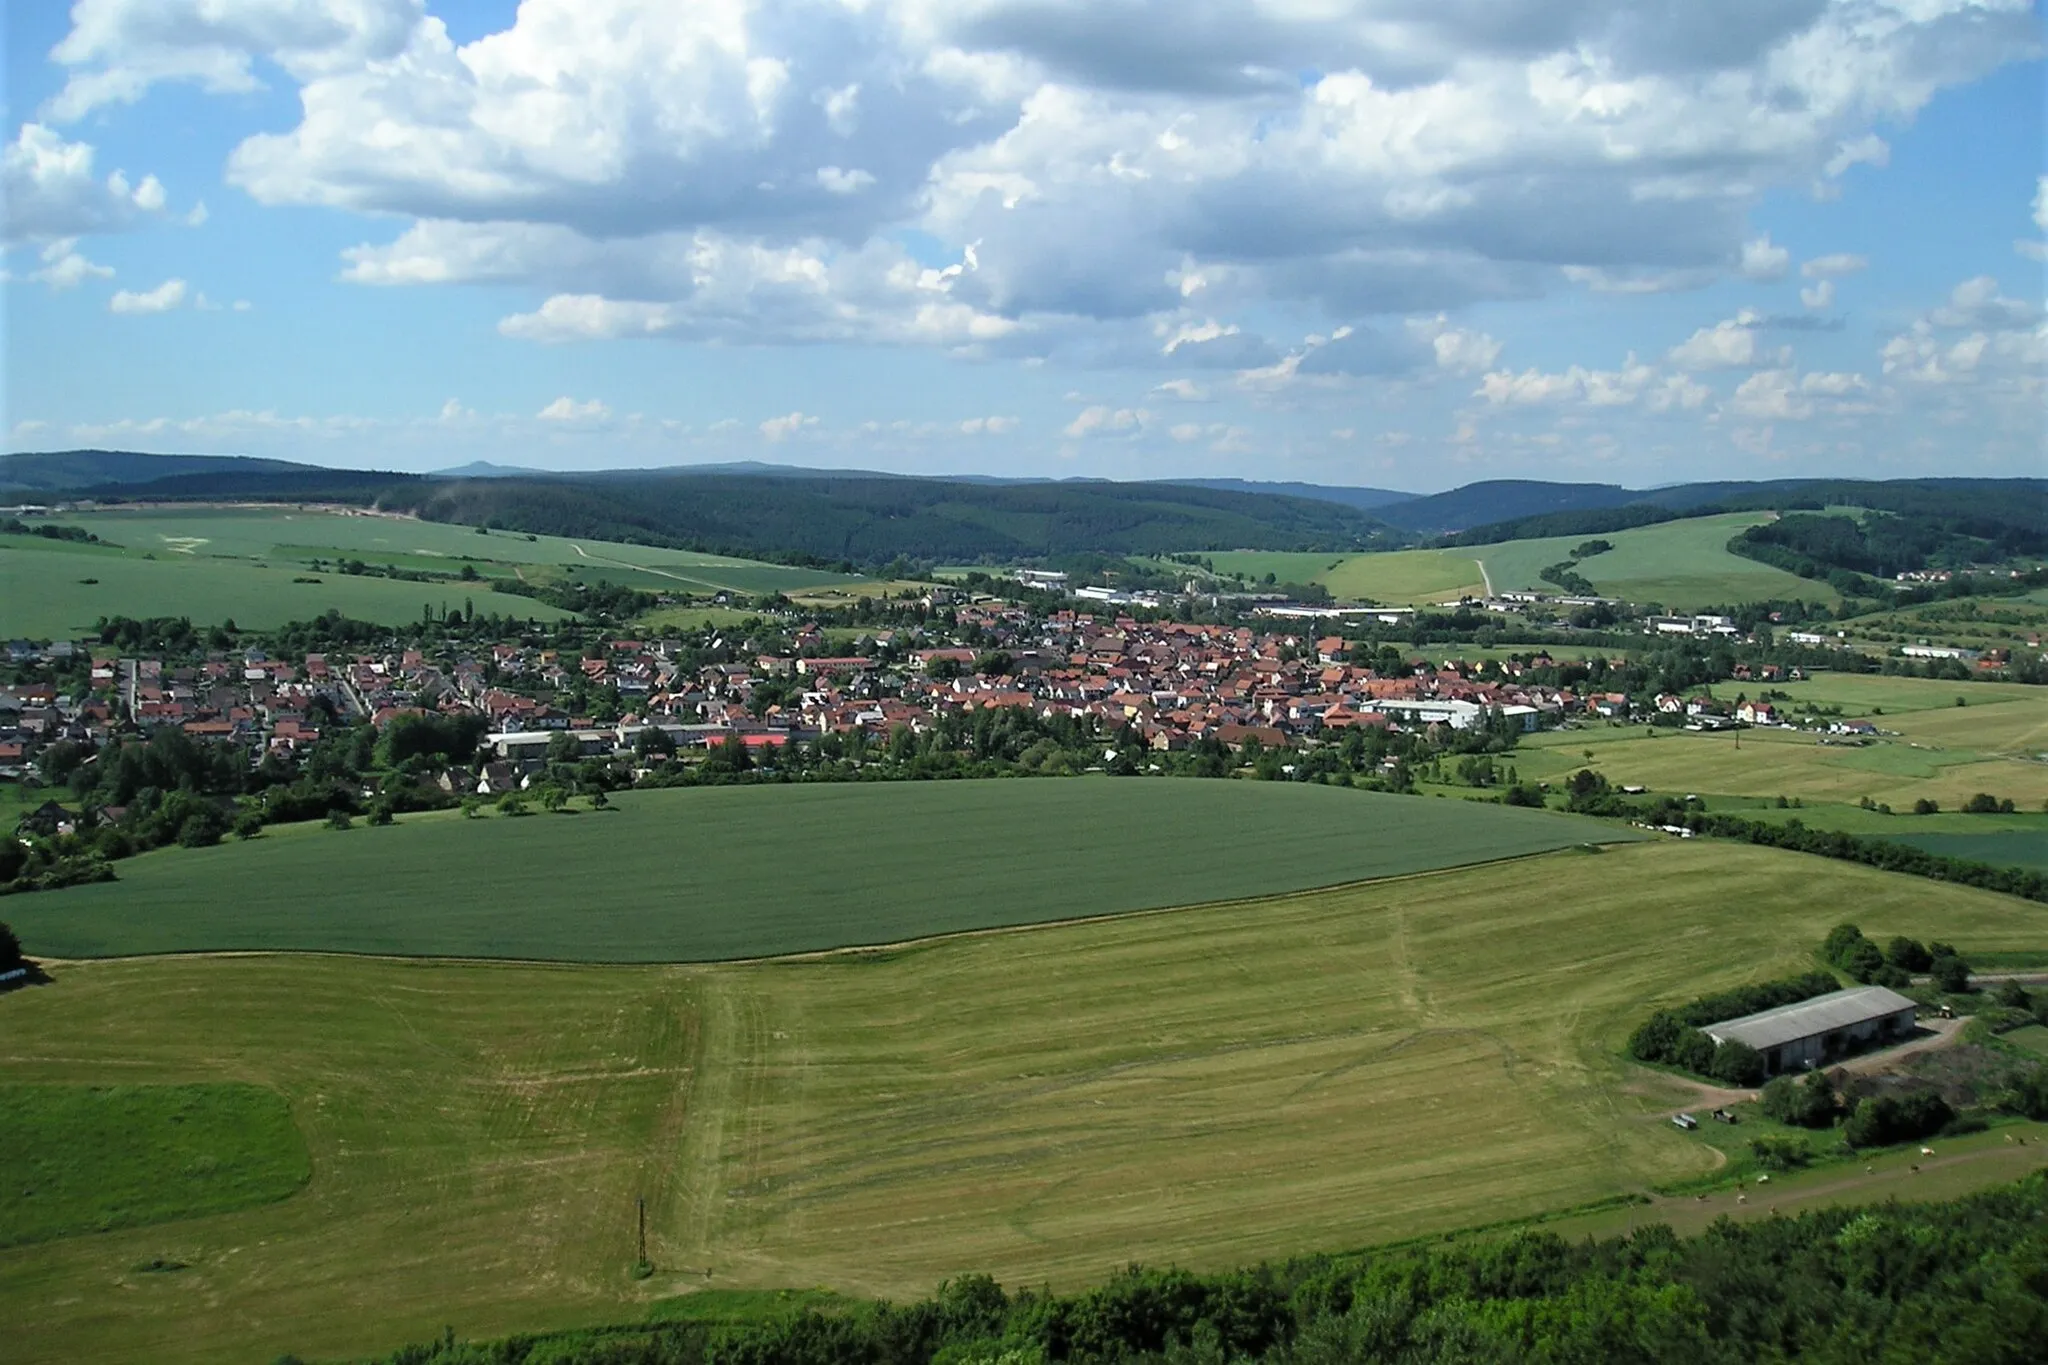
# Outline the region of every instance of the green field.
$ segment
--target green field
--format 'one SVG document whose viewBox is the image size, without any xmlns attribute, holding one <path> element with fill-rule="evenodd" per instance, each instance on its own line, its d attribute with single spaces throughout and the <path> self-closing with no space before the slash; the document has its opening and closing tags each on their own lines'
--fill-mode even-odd
<svg viewBox="0 0 2048 1365">
<path fill-rule="evenodd" d="M 1984 833 L 1914 833 L 1897 836 L 1897 841 L 1915 846 L 1935 855 L 2005 866 L 2014 866 L 2048 872 L 2048 830 L 2031 832 L 2012 831 Z"/>
<path fill-rule="evenodd" d="M 1217 572 L 1259 580 L 1270 572 L 1278 582 L 1321 583 L 1339 600 L 1363 598 L 1386 603 L 1438 603 L 1509 590 L 1561 591 L 1540 577 L 1542 569 L 1565 560 L 1575 547 L 1594 537 L 1579 535 L 1445 549 L 1419 549 L 1350 555 L 1240 551 L 1204 552 Z M 1583 561 L 1577 569 L 1604 594 L 1639 603 L 1657 602 L 1674 611 L 1692 611 L 1709 605 L 1773 598 L 1834 602 L 1840 597 L 1824 584 L 1729 553 L 1726 543 L 1741 530 L 1769 519 L 1767 513 L 1737 513 L 1686 519 L 1601 535 L 1615 548 Z"/>
<path fill-rule="evenodd" d="M 260 630 L 336 608 L 351 616 L 395 624 L 418 619 L 423 604 L 459 607 L 468 599 L 482 612 L 553 620 L 562 614 L 527 597 L 492 592 L 489 579 L 602 581 L 679 594 L 792 592 L 860 581 L 833 573 L 655 547 L 495 532 L 393 516 L 270 507 L 112 510 L 64 514 L 50 520 L 87 529 L 113 548 L 14 536 L 0 538 L 0 633 L 41 638 L 77 634 L 100 616 L 188 616 L 202 624 L 228 620 Z M 485 581 L 416 583 L 311 569 L 312 561 L 346 558 L 411 570 L 454 574 L 471 563 Z M 312 575 L 318 584 L 291 582 Z"/>
<path fill-rule="evenodd" d="M 1810 967 L 1812 946 L 1849 906 L 1868 933 L 1950 938 L 1966 951 L 2039 948 L 2048 938 L 2048 907 L 1755 847 L 1655 841 L 1237 904 L 947 940 L 891 953 L 692 967 L 588 967 L 253 956 L 54 964 L 55 984 L 0 998 L 0 1078 L 12 1083 L 251 1081 L 286 1095 L 312 1152 L 313 1179 L 294 1198 L 259 1208 L 0 1251 L 0 1306 L 16 1361 L 202 1361 L 358 1354 L 454 1329 L 475 1336 L 635 1318 L 691 1290 L 815 1288 L 904 1298 L 974 1269 L 1016 1285 L 1076 1286 L 1132 1261 L 1207 1269 L 1529 1216 L 1707 1175 L 1714 1155 L 1663 1120 L 1689 1099 L 1681 1083 L 1622 1065 L 1618 1046 L 1651 1005 Z M 655 1275 L 632 1280 L 634 1198 L 646 1196 Z M 189 1264 L 175 1275 L 136 1273 L 155 1258 Z M 590 897 L 584 878 L 562 882 L 565 903 Z M 439 907 L 401 890 L 419 920 Z"/>
<path fill-rule="evenodd" d="M 1767 513 L 1735 513 L 1674 521 L 1600 535 L 1615 549 L 1580 562 L 1577 570 L 1604 594 L 1639 603 L 1656 602 L 1675 612 L 1749 600 L 1788 599 L 1835 602 L 1839 596 L 1824 584 L 1729 553 L 1726 542 L 1742 530 L 1770 519 Z M 1579 535 L 1515 541 L 1471 548 L 1484 565 L 1494 590 L 1556 591 L 1540 577 L 1541 569 L 1564 560 L 1572 549 L 1593 537 Z"/>
<path fill-rule="evenodd" d="M 0 1084 L 0 1247 L 17 1246 L 82 1233 L 137 1227 L 275 1202 L 299 1190 L 309 1175 L 308 1152 L 283 1098 L 274 1090 L 242 1083 L 130 1085 Z"/>
<path fill-rule="evenodd" d="M 1296 890 L 1635 837 L 1614 825 L 1544 812 L 1428 801 L 1304 784 L 1095 778 L 686 789 L 624 793 L 610 811 L 466 821 L 447 813 L 339 832 L 309 825 L 207 850 L 168 849 L 121 862 L 118 881 L 15 900 L 8 916 L 30 951 L 62 957 L 237 949 L 295 949 L 588 961 L 700 961 L 765 956 Z"/>
</svg>

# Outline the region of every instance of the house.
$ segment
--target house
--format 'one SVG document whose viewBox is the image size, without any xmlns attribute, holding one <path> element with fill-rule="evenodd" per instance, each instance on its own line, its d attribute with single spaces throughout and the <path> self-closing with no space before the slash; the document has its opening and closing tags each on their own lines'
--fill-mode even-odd
<svg viewBox="0 0 2048 1365">
<path fill-rule="evenodd" d="M 1752 725 L 1774 725 L 1778 723 L 1778 714 L 1768 702 L 1746 701 L 1738 706 L 1736 713 L 1738 719 Z"/>
<path fill-rule="evenodd" d="M 1908 1036 L 1915 1027 L 1917 1005 L 1913 1000 L 1882 986 L 1869 986 L 1832 992 L 1800 1002 L 1705 1026 L 1702 1031 L 1717 1044 L 1733 1040 L 1747 1044 L 1762 1055 L 1768 1075 L 1807 1069 L 1832 1061 L 1857 1048 L 1894 1041 Z"/>
</svg>

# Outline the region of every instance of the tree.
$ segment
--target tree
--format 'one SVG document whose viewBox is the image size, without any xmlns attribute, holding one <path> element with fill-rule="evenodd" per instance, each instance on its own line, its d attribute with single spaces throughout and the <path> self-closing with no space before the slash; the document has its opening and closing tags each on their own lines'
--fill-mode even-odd
<svg viewBox="0 0 2048 1365">
<path fill-rule="evenodd" d="M 1886 948 L 1886 959 L 1892 965 L 1908 972 L 1925 972 L 1931 967 L 1933 958 L 1926 946 L 1914 939 L 1903 935 L 1892 938 Z"/>
<path fill-rule="evenodd" d="M 335 830 L 347 830 L 352 828 L 352 821 L 349 815 L 344 811 L 336 810 L 330 814 L 325 822 L 327 828 Z"/>
<path fill-rule="evenodd" d="M 1966 961 L 1954 954 L 1935 958 L 1931 965 L 1930 972 L 1936 985 L 1944 992 L 1952 994 L 1968 993 L 1970 986 L 1970 970 Z"/>
<path fill-rule="evenodd" d="M 590 797 L 590 803 L 593 809 L 601 810 L 609 808 L 610 804 L 606 791 L 601 787 L 593 790 Z"/>
<path fill-rule="evenodd" d="M 526 814 L 526 803 L 516 792 L 506 792 L 497 803 L 498 810 L 504 815 L 512 818 Z"/>
<path fill-rule="evenodd" d="M 1821 1128 L 1831 1126 L 1838 1117 L 1839 1107 L 1832 1085 L 1822 1072 L 1816 1071 L 1799 1080 L 1787 1075 L 1775 1078 L 1763 1087 L 1760 1106 L 1769 1118 L 1794 1126 Z"/>
<path fill-rule="evenodd" d="M 0 922 L 0 971 L 8 971 L 23 965 L 24 960 L 20 942 L 14 931 L 4 922 Z"/>
<path fill-rule="evenodd" d="M 567 792 L 560 786 L 549 784 L 540 790 L 539 799 L 543 808 L 550 812 L 560 812 L 566 807 L 568 799 Z"/>
<path fill-rule="evenodd" d="M 2023 1010 L 2031 1010 L 2033 1005 L 2032 997 L 2023 984 L 2016 980 L 2009 979 L 2001 984 L 1998 993 L 1998 1001 L 2004 1007 Z"/>
<path fill-rule="evenodd" d="M 581 745 L 570 731 L 562 730 L 552 735 L 547 746 L 546 758 L 549 763 L 573 763 L 581 756 Z"/>
<path fill-rule="evenodd" d="M 1732 1039 L 1715 1044 L 1706 1073 L 1728 1084 L 1738 1086 L 1753 1086 L 1762 1083 L 1765 1073 L 1765 1065 L 1761 1054 L 1748 1044 Z"/>
<path fill-rule="evenodd" d="M 256 838 L 261 834 L 264 823 L 261 812 L 253 807 L 241 811 L 237 814 L 233 823 L 233 831 L 238 839 L 245 840 Z"/>
</svg>

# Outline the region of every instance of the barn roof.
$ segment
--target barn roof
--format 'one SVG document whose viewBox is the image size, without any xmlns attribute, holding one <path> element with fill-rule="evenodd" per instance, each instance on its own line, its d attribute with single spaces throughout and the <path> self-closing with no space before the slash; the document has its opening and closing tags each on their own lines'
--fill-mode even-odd
<svg viewBox="0 0 2048 1365">
<path fill-rule="evenodd" d="M 1917 1008 L 1916 1001 L 1882 986 L 1868 986 L 1837 991 L 1796 1003 L 1704 1026 L 1703 1031 L 1718 1041 L 1738 1040 L 1762 1051 L 1808 1037 L 1858 1025 Z"/>
</svg>

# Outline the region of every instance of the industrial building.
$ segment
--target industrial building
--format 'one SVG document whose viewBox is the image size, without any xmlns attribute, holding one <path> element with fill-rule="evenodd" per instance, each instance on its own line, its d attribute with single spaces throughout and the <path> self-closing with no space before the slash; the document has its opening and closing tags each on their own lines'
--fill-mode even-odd
<svg viewBox="0 0 2048 1365">
<path fill-rule="evenodd" d="M 1708 1025 L 1701 1030 L 1717 1043 L 1739 1040 L 1762 1054 L 1768 1075 L 1811 1069 L 1860 1048 L 1904 1038 L 1914 1030 L 1917 1006 L 1913 1000 L 1882 986 L 1868 986 L 1833 992 L 1803 1001 Z"/>
</svg>

